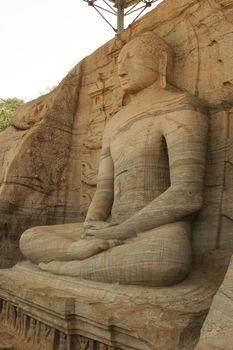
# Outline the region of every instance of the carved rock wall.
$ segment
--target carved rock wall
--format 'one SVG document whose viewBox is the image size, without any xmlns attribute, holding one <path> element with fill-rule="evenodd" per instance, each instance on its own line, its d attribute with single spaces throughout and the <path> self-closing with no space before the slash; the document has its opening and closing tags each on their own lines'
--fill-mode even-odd
<svg viewBox="0 0 233 350">
<path fill-rule="evenodd" d="M 155 288 L 136 286 L 127 286 L 88 281 L 68 276 L 58 276 L 42 271 L 36 266 L 26 261 L 18 263 L 14 268 L 0 270 L 0 330 L 6 326 L 13 335 L 18 335 L 19 341 L 36 350 L 43 344 L 48 344 L 41 349 L 57 350 L 61 343 L 64 350 L 82 349 L 78 342 L 82 340 L 83 349 L 131 350 L 194 350 L 199 339 L 200 329 L 206 316 L 212 300 L 226 270 L 222 261 L 227 260 L 225 253 L 220 252 L 209 255 L 203 262 L 201 266 L 194 268 L 186 280 L 172 287 Z M 47 329 L 46 335 L 44 329 Z"/>
<path fill-rule="evenodd" d="M 20 258 L 18 247 L 18 240 L 21 234 L 26 228 L 36 225 L 62 223 L 68 218 L 78 219 L 77 213 L 68 200 L 69 194 L 75 187 L 69 183 L 69 168 L 71 160 L 70 156 L 72 144 L 72 134 L 74 118 L 78 103 L 79 89 L 81 81 L 81 63 L 74 68 L 57 88 L 53 92 L 27 104 L 17 112 L 12 121 L 12 126 L 0 134 L 1 143 L 0 160 L 1 167 L 0 178 L 0 210 L 1 214 L 0 225 L 0 243 L 1 261 L 3 267 L 12 264 Z M 78 182 L 77 178 L 76 187 Z"/>
<path fill-rule="evenodd" d="M 12 122 L 12 126 L 0 134 L 1 149 L 0 154 L 0 235 L 1 267 L 10 266 L 20 258 L 17 243 L 21 233 L 27 228 L 38 225 L 80 221 L 84 218 L 95 189 L 99 155 L 101 146 L 103 129 L 108 119 L 121 107 L 122 93 L 117 79 L 116 62 L 121 47 L 134 36 L 144 31 L 153 30 L 170 44 L 174 51 L 174 69 L 172 79 L 173 84 L 199 97 L 209 109 L 210 119 L 210 133 L 204 207 L 196 221 L 193 234 L 195 251 L 197 257 L 206 251 L 216 248 L 233 248 L 232 221 L 232 194 L 231 175 L 232 149 L 232 114 L 230 110 L 233 105 L 233 55 L 231 43 L 233 39 L 233 0 L 166 0 L 154 10 L 135 23 L 117 37 L 99 49 L 74 68 L 54 91 L 21 107 Z"/>
<path fill-rule="evenodd" d="M 32 349 L 37 350 L 74 350 L 78 349 L 83 350 L 120 350 L 120 348 L 112 347 L 107 345 L 80 335 L 70 335 L 57 328 L 52 327 L 49 325 L 34 318 L 28 313 L 23 310 L 19 307 L 2 299 L 0 301 L 0 319 L 1 329 L 0 331 L 1 341 L 5 341 L 0 349 L 4 350 L 8 349 L 21 350 L 28 350 Z M 5 345 L 7 340 L 8 347 Z"/>
<path fill-rule="evenodd" d="M 202 328 L 200 340 L 195 350 L 232 350 L 233 348 L 232 336 L 233 324 L 233 260 L 231 260 L 231 263 L 227 272 L 224 280 L 221 286 L 215 296 L 212 305 Z"/>
</svg>

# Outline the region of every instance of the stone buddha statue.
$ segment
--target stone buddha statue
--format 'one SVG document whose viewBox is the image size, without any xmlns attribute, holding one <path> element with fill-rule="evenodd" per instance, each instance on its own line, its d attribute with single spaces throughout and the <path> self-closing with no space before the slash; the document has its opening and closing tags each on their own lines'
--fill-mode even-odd
<svg viewBox="0 0 233 350">
<path fill-rule="evenodd" d="M 207 117 L 198 99 L 169 85 L 172 68 L 172 52 L 168 45 L 153 32 L 148 32 L 140 35 L 132 40 L 123 47 L 118 58 L 118 73 L 124 96 L 122 109 L 114 115 L 105 128 L 100 159 L 97 187 L 84 223 L 80 223 L 35 227 L 24 232 L 20 241 L 20 247 L 24 256 L 43 270 L 58 274 L 80 277 L 86 279 L 110 283 L 132 284 L 154 286 L 166 286 L 178 283 L 186 277 L 190 270 L 192 262 L 191 233 L 193 221 L 203 202 L 203 185 L 208 125 Z"/>
</svg>

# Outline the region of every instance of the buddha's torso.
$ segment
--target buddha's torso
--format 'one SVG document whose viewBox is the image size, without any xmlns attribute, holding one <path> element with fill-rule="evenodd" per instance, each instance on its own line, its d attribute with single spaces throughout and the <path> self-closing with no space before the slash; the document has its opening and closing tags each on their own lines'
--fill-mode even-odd
<svg viewBox="0 0 233 350">
<path fill-rule="evenodd" d="M 170 183 L 169 174 L 169 168 L 166 142 L 162 132 L 162 126 L 165 115 L 159 115 L 147 110 L 138 110 L 135 114 L 135 108 L 123 110 L 115 116 L 114 121 L 111 126 L 110 151 L 114 166 L 114 200 L 112 208 L 112 219 L 118 221 L 122 221 L 133 214 L 137 212 L 167 189 Z"/>
</svg>

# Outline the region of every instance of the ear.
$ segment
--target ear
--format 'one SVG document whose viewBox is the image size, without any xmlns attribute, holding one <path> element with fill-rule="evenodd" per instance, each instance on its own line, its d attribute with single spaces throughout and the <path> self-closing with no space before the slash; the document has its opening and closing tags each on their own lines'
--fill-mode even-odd
<svg viewBox="0 0 233 350">
<path fill-rule="evenodd" d="M 159 56 L 159 76 L 160 84 L 161 88 L 165 89 L 167 84 L 167 78 L 166 80 L 167 70 L 168 56 L 166 51 L 165 50 L 161 50 Z"/>
</svg>

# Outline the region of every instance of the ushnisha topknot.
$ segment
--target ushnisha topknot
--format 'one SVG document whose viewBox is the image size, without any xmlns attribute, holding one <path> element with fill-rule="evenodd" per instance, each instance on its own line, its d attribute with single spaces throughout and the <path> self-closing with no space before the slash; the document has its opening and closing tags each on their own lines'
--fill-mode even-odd
<svg viewBox="0 0 233 350">
<path fill-rule="evenodd" d="M 150 31 L 149 32 L 145 32 L 132 39 L 131 43 L 138 41 L 140 43 L 140 47 L 139 54 L 140 56 L 140 53 L 145 53 L 153 57 L 157 57 L 160 51 L 165 51 L 168 55 L 172 57 L 173 53 L 171 47 L 162 39 L 156 34 L 154 32 Z"/>
</svg>

